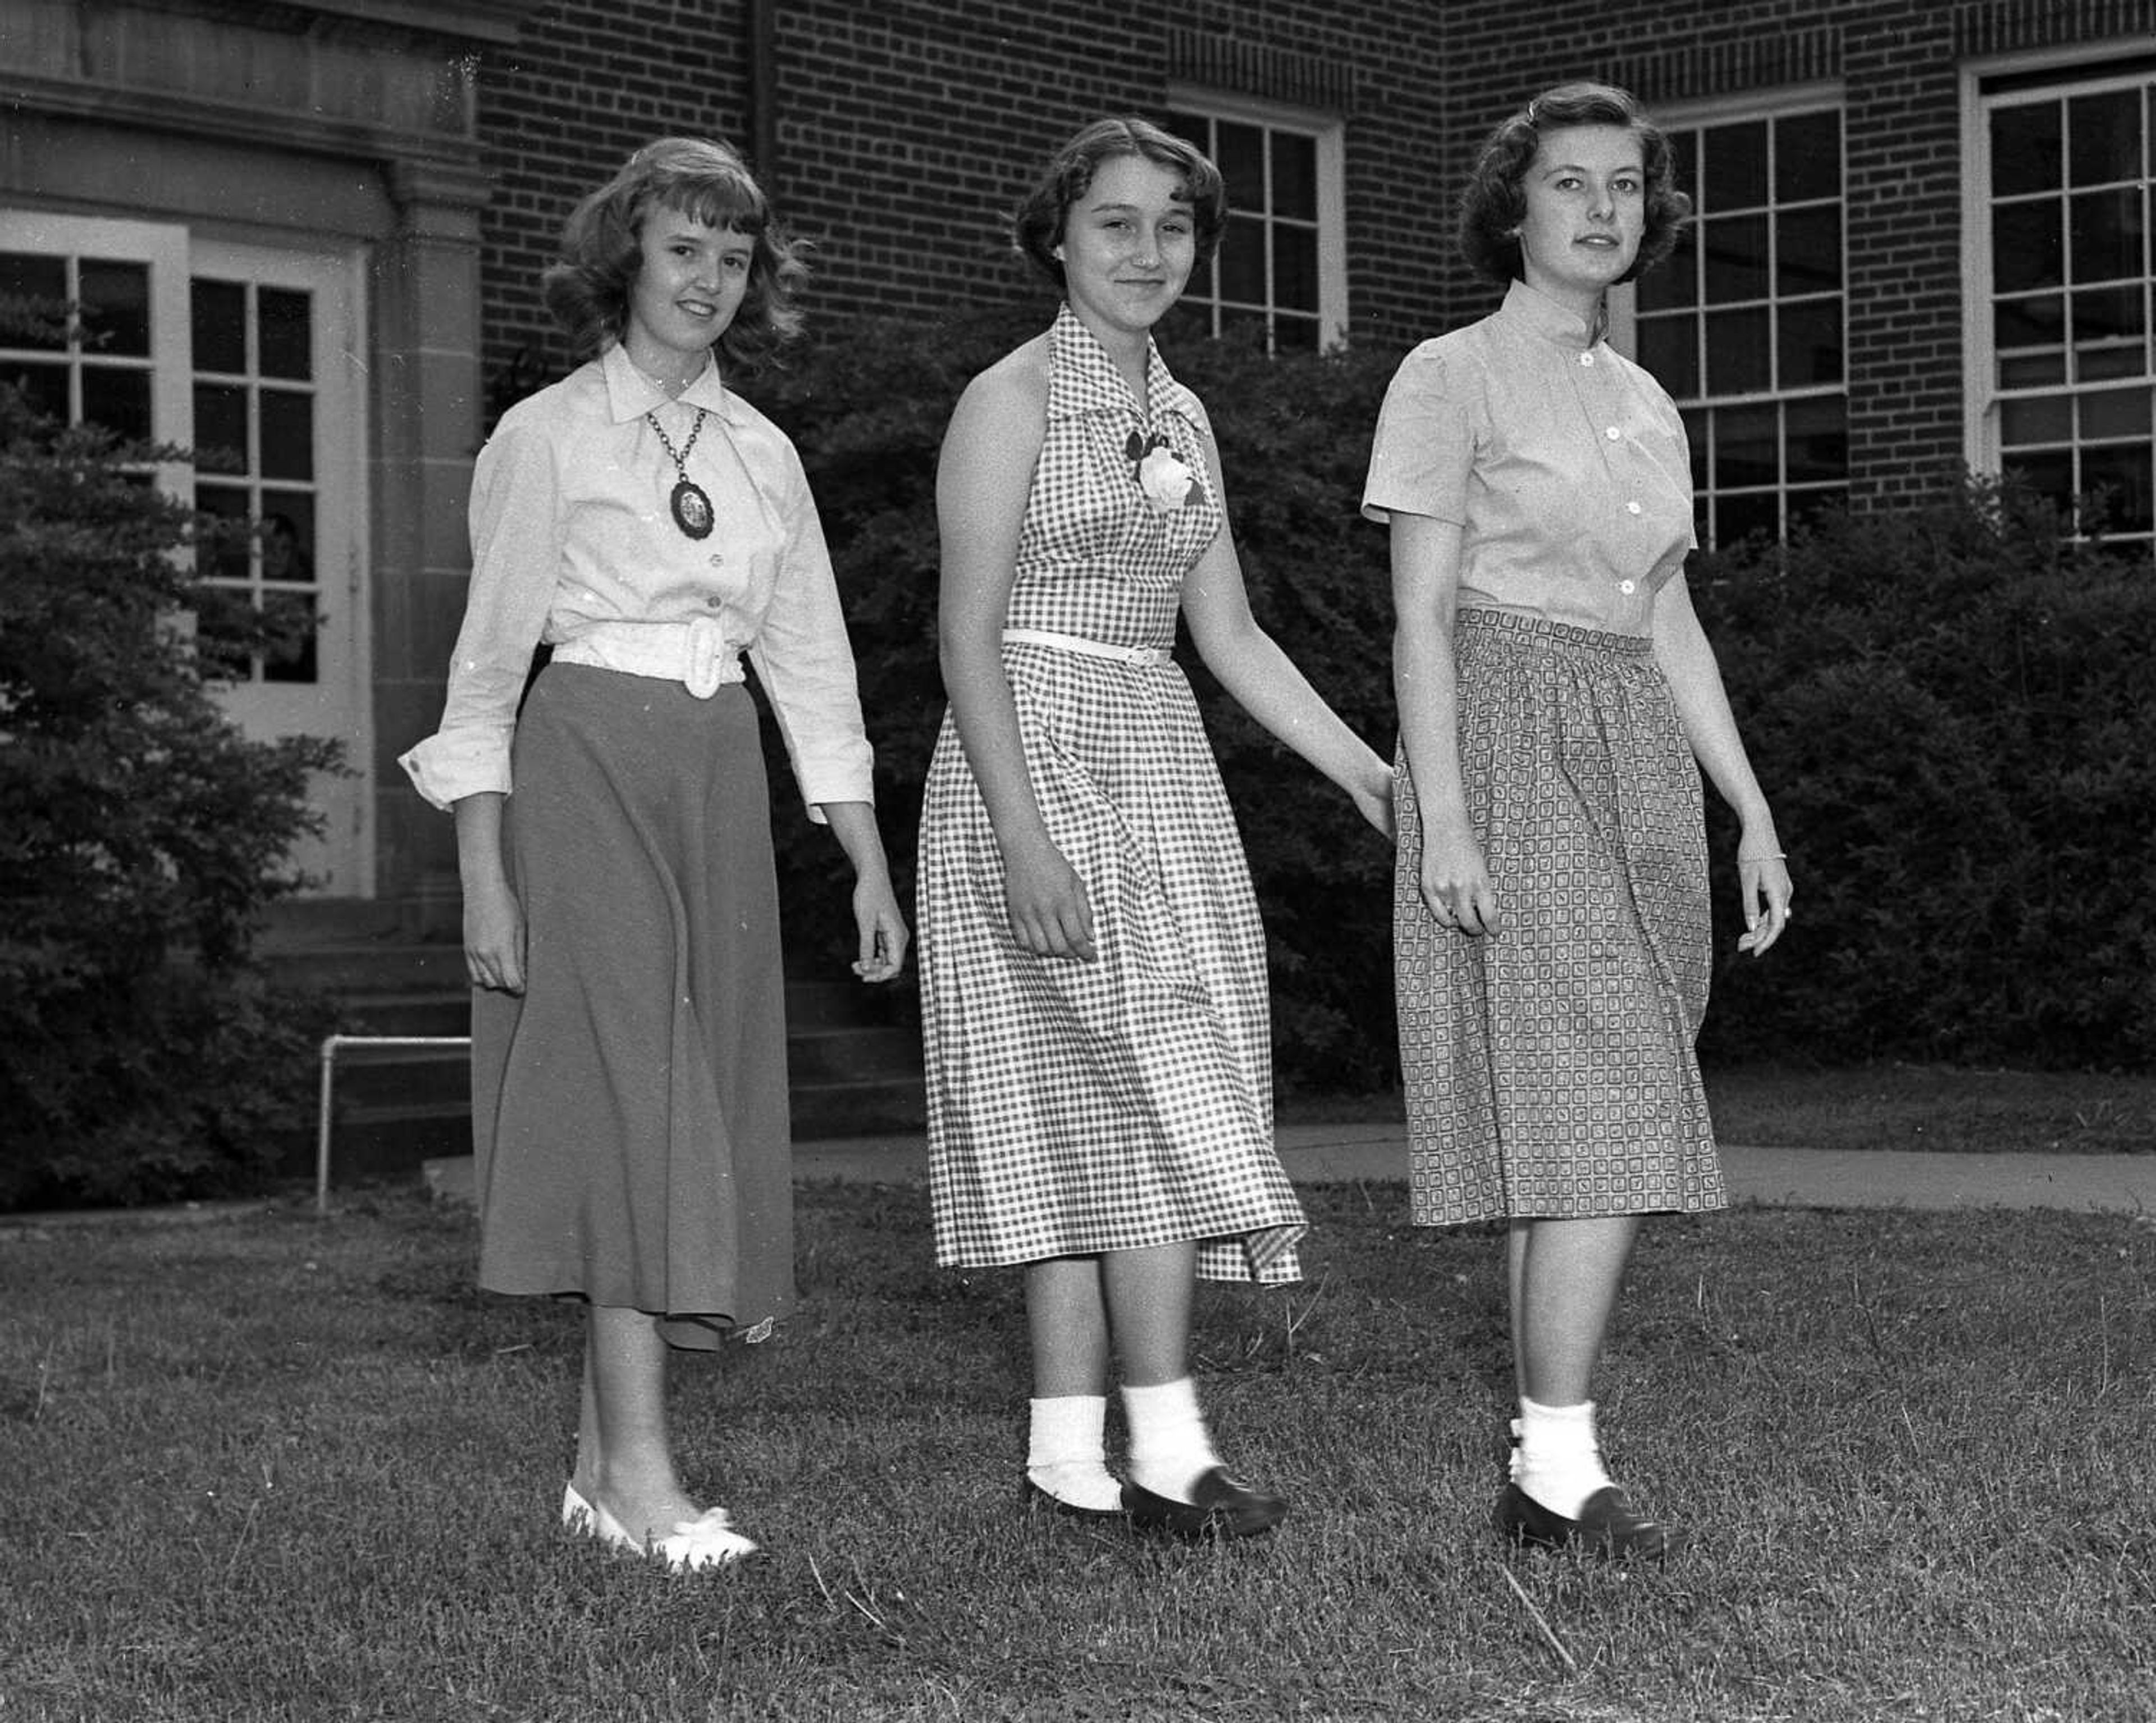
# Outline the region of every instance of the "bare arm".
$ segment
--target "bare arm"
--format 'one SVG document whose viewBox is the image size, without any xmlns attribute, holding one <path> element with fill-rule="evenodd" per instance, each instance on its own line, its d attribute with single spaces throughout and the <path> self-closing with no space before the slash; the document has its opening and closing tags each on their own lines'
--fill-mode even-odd
<svg viewBox="0 0 2156 1723">
<path fill-rule="evenodd" d="M 1395 613 L 1394 670 L 1400 732 L 1423 825 L 1419 886 L 1424 905 L 1440 923 L 1474 935 L 1499 931 L 1502 914 L 1482 849 L 1469 817 L 1460 761 L 1457 670 L 1452 644 L 1461 562 L 1461 528 L 1457 523 L 1394 511 L 1391 522 L 1391 561 Z"/>
<path fill-rule="evenodd" d="M 1025 761 L 1016 707 L 1002 661 L 1001 642 L 1028 496 L 1045 435 L 1047 384 L 1045 340 L 1029 344 L 973 381 L 959 401 L 943 444 L 937 473 L 937 508 L 942 549 L 938 627 L 941 668 L 959 738 L 986 806 L 1005 869 L 1005 892 L 1014 939 L 1032 954 L 1091 960 L 1096 954 L 1091 909 L 1082 882 L 1046 831 Z"/>
<path fill-rule="evenodd" d="M 508 881 L 502 849 L 502 812 L 507 797 L 497 791 L 485 791 L 462 796 L 454 805 L 464 910 L 464 938 L 469 980 L 475 985 L 521 995 L 525 986 L 526 928 L 521 905 Z"/>
<path fill-rule="evenodd" d="M 1685 737 L 1701 765 L 1742 823 L 1738 853 L 1743 910 L 1748 930 L 1739 945 L 1759 955 L 1776 941 L 1787 922 L 1793 889 L 1773 817 L 1747 756 L 1710 644 L 1697 619 L 1685 577 L 1680 574 L 1656 596 L 1653 624 L 1654 655 L 1671 688 Z"/>
<path fill-rule="evenodd" d="M 1392 832 L 1392 774 L 1389 766 L 1338 717 L 1253 615 L 1231 532 L 1225 524 L 1183 582 L 1183 609 L 1199 655 L 1224 688 L 1264 728 L 1348 793 L 1367 820 L 1389 837 Z M 1216 495 L 1225 496 L 1217 449 L 1208 435 L 1204 451 Z"/>
<path fill-rule="evenodd" d="M 853 970 L 865 981 L 883 981 L 896 976 L 901 970 L 911 938 L 895 893 L 873 806 L 866 802 L 834 802 L 819 805 L 831 830 L 852 865 L 855 877 L 853 901 L 859 943 Z"/>
</svg>

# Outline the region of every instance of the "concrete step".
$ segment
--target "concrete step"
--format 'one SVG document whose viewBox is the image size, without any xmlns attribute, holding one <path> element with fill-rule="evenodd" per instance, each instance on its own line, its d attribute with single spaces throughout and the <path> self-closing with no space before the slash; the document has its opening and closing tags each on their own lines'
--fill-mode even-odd
<svg viewBox="0 0 2156 1723">
<path fill-rule="evenodd" d="M 390 1036 L 467 1036 L 470 1031 L 470 1015 L 469 990 L 439 990 L 350 994 L 340 995 L 338 1021 L 342 1033 Z"/>
<path fill-rule="evenodd" d="M 790 1098 L 792 1131 L 795 1141 L 809 1141 L 922 1130 L 926 1121 L 925 1084 L 918 1072 L 908 1076 L 793 1085 Z"/>
<path fill-rule="evenodd" d="M 917 1079 L 922 1068 L 922 1049 L 918 1031 L 911 1026 L 858 1026 L 818 1025 L 795 1027 L 789 1018 L 788 1057 L 789 1078 L 793 1088 L 836 1081 L 908 1076 Z"/>
<path fill-rule="evenodd" d="M 408 1178 L 428 1160 L 472 1152 L 468 1093 L 453 1098 L 444 1094 L 425 1099 L 348 1102 L 341 1077 L 331 1147 L 331 1183 L 340 1188 L 366 1180 Z M 797 1143 L 920 1132 L 926 1124 L 925 1089 L 916 1077 L 796 1085 L 790 1095 L 791 1131 Z M 316 1169 L 316 1144 L 311 1139 L 292 1146 L 283 1169 L 289 1176 L 311 1175 Z"/>
<path fill-rule="evenodd" d="M 400 1049 L 346 1047 L 338 1050 L 333 1095 L 339 1117 L 384 1108 L 469 1109 L 470 1057 L 468 1047 L 458 1047 Z M 804 1098 L 826 1090 L 870 1095 L 886 1088 L 918 1091 L 921 1083 L 920 1046 L 911 1031 L 897 1029 L 838 1030 L 826 1028 L 788 1036 L 788 1082 L 798 1108 Z M 438 1031 L 446 1035 L 463 1035 L 459 1028 Z M 413 1034 L 438 1032 L 413 1029 Z"/>
<path fill-rule="evenodd" d="M 385 1107 L 356 1111 L 340 1118 L 331 1139 L 331 1182 L 339 1188 L 363 1181 L 408 1179 L 424 1161 L 442 1156 L 470 1156 L 473 1149 L 468 1102 L 454 1108 Z M 287 1165 L 288 1175 L 313 1174 L 315 1145 L 309 1142 L 304 1166 Z"/>
<path fill-rule="evenodd" d="M 926 1119 L 916 995 L 910 983 L 870 989 L 852 980 L 789 980 L 786 994 L 790 1101 L 797 1138 L 804 1139 L 919 1130 Z M 470 1056 L 467 1047 L 375 1048 L 357 1044 L 337 1049 L 333 1085 L 331 1160 L 334 1180 L 404 1176 L 429 1158 L 470 1151 Z M 297 944 L 265 954 L 282 980 L 330 994 L 338 1005 L 340 1030 L 353 1035 L 462 1036 L 469 1034 L 470 1009 L 461 950 L 454 945 L 360 939 L 313 945 Z M 319 1150 L 311 1132 L 289 1145 L 285 1164 L 294 1174 L 314 1170 Z"/>
<path fill-rule="evenodd" d="M 462 998 L 470 986 L 461 947 L 452 944 L 366 941 L 263 949 L 260 954 L 272 977 L 290 985 L 326 994 L 346 1004 L 388 995 L 411 995 L 429 992 Z"/>
</svg>

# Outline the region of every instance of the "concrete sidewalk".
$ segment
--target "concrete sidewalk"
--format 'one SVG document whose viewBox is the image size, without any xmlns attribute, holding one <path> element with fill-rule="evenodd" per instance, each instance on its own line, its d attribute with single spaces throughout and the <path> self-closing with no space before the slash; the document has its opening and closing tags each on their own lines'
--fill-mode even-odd
<svg viewBox="0 0 2156 1723">
<path fill-rule="evenodd" d="M 1722 1152 L 1731 1201 L 1794 1207 L 1952 1210 L 2004 1206 L 2156 1214 L 2156 1156 L 1775 1150 L 1724 1144 Z M 1376 1124 L 1282 1126 L 1276 1137 L 1283 1165 L 1297 1183 L 1405 1180 L 1408 1155 L 1403 1124 Z M 796 1180 L 912 1184 L 927 1177 L 926 1140 L 916 1134 L 797 1144 L 793 1151 Z M 468 1156 L 426 1162 L 424 1176 L 437 1196 L 470 1201 L 472 1171 Z"/>
</svg>

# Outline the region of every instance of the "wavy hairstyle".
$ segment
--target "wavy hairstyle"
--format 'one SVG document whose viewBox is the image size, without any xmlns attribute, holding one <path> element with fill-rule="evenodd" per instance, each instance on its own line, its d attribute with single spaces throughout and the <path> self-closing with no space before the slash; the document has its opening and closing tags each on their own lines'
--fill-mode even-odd
<svg viewBox="0 0 2156 1723">
<path fill-rule="evenodd" d="M 1063 263 L 1052 254 L 1063 239 L 1070 208 L 1086 196 L 1100 167 L 1109 160 L 1138 156 L 1179 174 L 1194 215 L 1196 263 L 1202 266 L 1215 252 L 1227 225 L 1227 202 L 1224 181 L 1216 166 L 1193 144 L 1140 117 L 1113 116 L 1091 121 L 1065 142 L 1054 155 L 1014 216 L 1013 237 L 1016 249 L 1060 289 L 1066 284 Z"/>
<path fill-rule="evenodd" d="M 1620 281 L 1631 280 L 1667 255 L 1691 212 L 1691 200 L 1676 186 L 1673 153 L 1667 139 L 1633 95 L 1616 86 L 1577 81 L 1553 87 L 1495 126 L 1484 141 L 1460 199 L 1458 242 L 1463 257 L 1479 275 L 1500 283 L 1522 278 L 1523 269 L 1517 230 L 1526 214 L 1524 183 L 1546 132 L 1581 126 L 1614 126 L 1631 132 L 1642 145 L 1645 173 L 1644 231 L 1635 258 Z"/>
<path fill-rule="evenodd" d="M 624 337 L 632 285 L 641 266 L 640 228 L 652 208 L 664 207 L 714 227 L 754 237 L 756 243 L 747 288 L 737 311 L 716 344 L 728 363 L 752 373 L 771 363 L 780 347 L 799 332 L 802 318 L 793 299 L 808 272 L 798 244 L 775 222 L 767 200 L 737 153 L 723 143 L 677 136 L 659 139 L 637 150 L 609 182 L 581 202 L 564 224 L 561 260 L 542 276 L 542 294 L 548 310 L 569 334 L 580 357 L 590 357 Z"/>
</svg>

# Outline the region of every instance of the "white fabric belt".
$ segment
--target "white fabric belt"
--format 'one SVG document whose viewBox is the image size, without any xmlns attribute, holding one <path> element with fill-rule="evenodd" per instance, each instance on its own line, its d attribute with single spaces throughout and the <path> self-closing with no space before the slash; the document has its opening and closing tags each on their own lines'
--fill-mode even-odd
<svg viewBox="0 0 2156 1723">
<path fill-rule="evenodd" d="M 1165 650 L 1153 647 L 1111 645 L 1077 636 L 1052 631 L 1023 628 L 1004 628 L 1001 638 L 1007 642 L 1038 645 L 1067 652 L 1116 661 L 1139 667 L 1155 667 L 1170 661 L 1170 653 Z"/>
<path fill-rule="evenodd" d="M 555 645 L 554 660 L 682 682 L 692 697 L 710 699 L 720 687 L 744 681 L 747 676 L 740 661 L 740 648 L 728 644 L 716 617 L 699 616 L 682 623 L 602 622 L 577 638 Z"/>
</svg>

